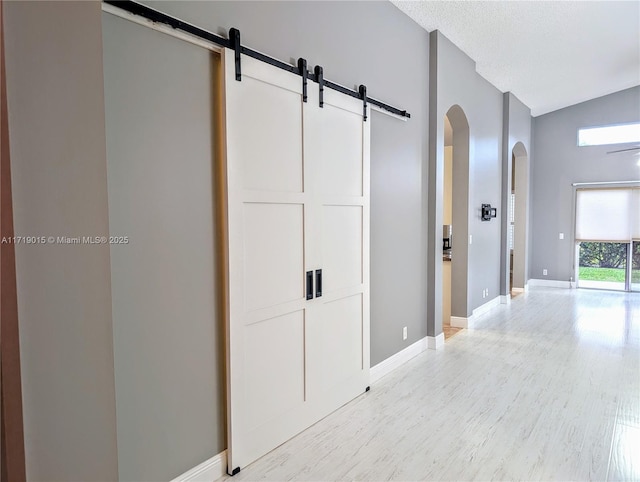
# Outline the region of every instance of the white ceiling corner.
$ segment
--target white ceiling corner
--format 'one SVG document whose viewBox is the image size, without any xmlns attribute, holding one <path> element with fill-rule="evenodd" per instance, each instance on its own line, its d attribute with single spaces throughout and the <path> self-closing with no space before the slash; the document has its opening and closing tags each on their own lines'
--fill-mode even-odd
<svg viewBox="0 0 640 482">
<path fill-rule="evenodd" d="M 503 92 L 511 92 L 530 108 L 534 117 L 571 105 L 635 86 L 640 84 L 640 2 L 636 0 L 620 1 L 415 1 L 391 0 L 393 4 L 428 31 L 438 30 L 475 61 L 478 73 Z"/>
</svg>

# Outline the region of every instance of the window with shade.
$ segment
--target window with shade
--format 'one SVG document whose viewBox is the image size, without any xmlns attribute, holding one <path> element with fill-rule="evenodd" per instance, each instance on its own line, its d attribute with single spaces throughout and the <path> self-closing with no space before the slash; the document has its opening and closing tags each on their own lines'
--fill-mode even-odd
<svg viewBox="0 0 640 482">
<path fill-rule="evenodd" d="M 580 287 L 628 290 L 637 291 L 640 283 L 640 188 L 613 188 L 609 189 L 579 189 L 576 193 L 576 215 L 575 238 L 579 248 L 578 281 Z"/>
</svg>

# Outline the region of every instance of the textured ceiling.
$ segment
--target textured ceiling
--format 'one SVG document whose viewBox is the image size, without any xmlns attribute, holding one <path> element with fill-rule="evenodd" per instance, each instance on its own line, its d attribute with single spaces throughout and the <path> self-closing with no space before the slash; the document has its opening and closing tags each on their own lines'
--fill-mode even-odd
<svg viewBox="0 0 640 482">
<path fill-rule="evenodd" d="M 640 1 L 407 1 L 391 0 L 395 5 L 428 31 L 438 30 L 475 61 L 478 73 L 504 92 L 510 91 L 531 108 L 533 117 L 539 115 L 640 84 Z"/>
</svg>

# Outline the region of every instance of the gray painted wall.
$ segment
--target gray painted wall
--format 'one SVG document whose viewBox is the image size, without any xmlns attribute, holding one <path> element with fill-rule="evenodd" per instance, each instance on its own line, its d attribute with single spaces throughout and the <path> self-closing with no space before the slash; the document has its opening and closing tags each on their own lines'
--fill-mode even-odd
<svg viewBox="0 0 640 482">
<path fill-rule="evenodd" d="M 439 32 L 431 32 L 431 73 L 430 94 L 431 102 L 437 102 L 437 107 L 431 111 L 429 131 L 430 140 L 429 191 L 427 208 L 429 217 L 428 245 L 428 283 L 434 283 L 433 299 L 429 299 L 428 331 L 436 335 L 441 332 L 441 303 L 435 302 L 442 298 L 440 283 L 435 281 L 441 279 L 441 262 L 442 188 L 444 153 L 444 116 L 453 105 L 460 105 L 469 123 L 469 172 L 468 233 L 464 233 L 465 226 L 454 227 L 453 242 L 453 256 L 463 257 L 469 233 L 473 238 L 473 243 L 468 246 L 468 292 L 466 300 L 455 300 L 455 289 L 452 293 L 452 315 L 462 317 L 472 315 L 472 310 L 499 295 L 500 278 L 501 226 L 498 218 L 486 223 L 480 220 L 480 207 L 482 203 L 489 203 L 501 212 L 502 177 L 503 95 L 476 72 L 474 62 Z M 489 288 L 489 298 L 483 298 L 481 291 Z M 455 278 L 456 274 L 452 272 L 452 285 L 456 286 Z M 455 134 L 454 130 L 454 156 L 455 160 Z M 456 209 L 454 205 L 454 220 L 456 216 Z"/>
<path fill-rule="evenodd" d="M 573 239 L 574 219 L 572 211 L 573 199 L 572 183 L 640 180 L 640 168 L 637 157 L 631 152 L 606 155 L 607 151 L 628 147 L 629 144 L 585 147 L 577 147 L 577 128 L 640 121 L 640 86 L 629 89 L 540 116 L 534 119 L 534 159 L 532 173 L 532 186 L 533 192 L 531 225 L 532 231 L 532 255 L 530 267 L 530 278 L 566 281 L 573 275 Z M 565 233 L 565 240 L 559 240 L 559 232 Z M 548 269 L 548 276 L 543 276 L 542 269 Z"/>
<path fill-rule="evenodd" d="M 108 236 L 107 188 L 102 63 L 101 12 L 99 2 L 4 2 L 8 100 L 12 162 L 15 233 L 21 236 Z M 116 421 L 114 389 L 109 245 L 19 244 L 16 251 L 27 479 L 68 481 L 117 480 Z"/>
<path fill-rule="evenodd" d="M 105 97 L 110 232 L 114 235 L 128 237 L 129 243 L 111 245 L 111 267 L 119 474 L 122 481 L 165 480 L 181 474 L 225 449 L 224 428 L 224 337 L 221 292 L 215 280 L 219 269 L 214 256 L 218 249 L 214 208 L 213 95 L 214 55 L 209 51 L 106 13 L 103 18 Z"/>
</svg>

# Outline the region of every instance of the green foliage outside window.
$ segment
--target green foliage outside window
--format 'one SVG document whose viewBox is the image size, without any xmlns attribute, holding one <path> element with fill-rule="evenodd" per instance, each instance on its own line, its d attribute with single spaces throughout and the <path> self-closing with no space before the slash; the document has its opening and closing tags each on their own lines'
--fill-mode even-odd
<svg viewBox="0 0 640 482">
<path fill-rule="evenodd" d="M 581 242 L 580 248 L 579 266 L 583 267 L 600 268 L 611 268 L 624 269 L 626 266 L 627 252 L 627 244 L 622 243 Z"/>
<path fill-rule="evenodd" d="M 580 242 L 579 265 L 579 279 L 593 281 L 598 281 L 619 282 L 624 283 L 626 275 L 627 243 Z M 640 282 L 640 242 L 636 241 L 632 245 L 632 283 L 636 283 Z"/>
</svg>

